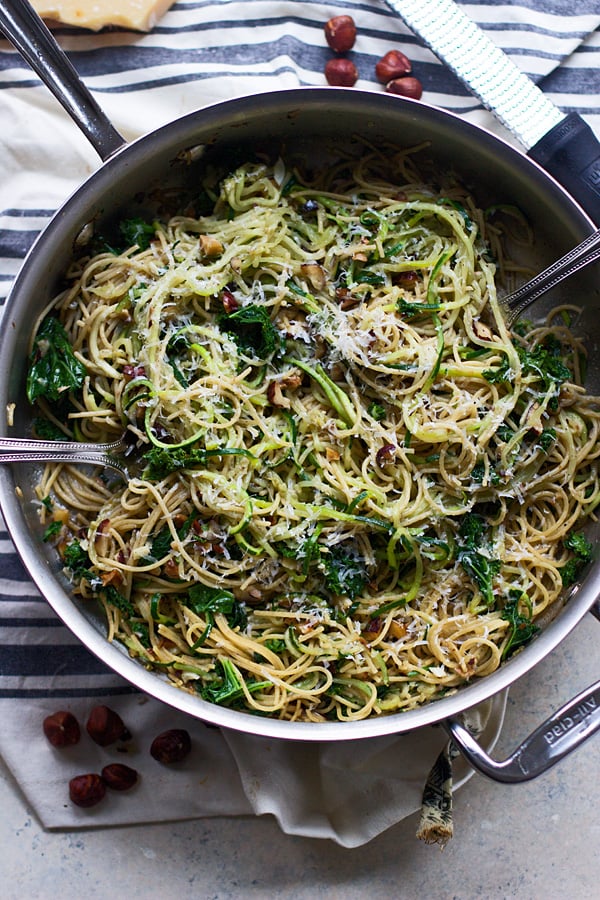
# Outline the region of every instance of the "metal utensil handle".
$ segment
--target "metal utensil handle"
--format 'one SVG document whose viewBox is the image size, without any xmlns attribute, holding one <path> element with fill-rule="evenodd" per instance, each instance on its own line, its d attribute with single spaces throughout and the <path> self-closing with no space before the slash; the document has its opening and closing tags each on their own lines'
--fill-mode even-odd
<svg viewBox="0 0 600 900">
<path fill-rule="evenodd" d="M 0 464 L 27 462 L 58 462 L 80 464 L 98 465 L 111 468 L 127 476 L 127 471 L 125 463 L 120 456 L 124 449 L 124 443 L 122 439 L 106 443 L 86 443 L 74 441 L 57 441 L 22 438 L 0 437 Z"/>
<path fill-rule="evenodd" d="M 27 0 L 2 0 L 0 7 L 0 29 L 50 90 L 82 131 L 104 161 L 126 142 L 114 127 L 81 80 L 73 65 L 57 43 L 49 30 Z"/>
<path fill-rule="evenodd" d="M 597 261 L 600 257 L 600 230 L 592 233 L 587 239 L 533 278 L 518 288 L 503 301 L 511 312 L 510 320 L 514 319 L 532 302 L 552 288 L 581 269 Z"/>
<path fill-rule="evenodd" d="M 65 455 L 72 454 L 79 456 L 86 453 L 102 454 L 121 451 L 124 445 L 122 437 L 112 442 L 102 443 L 89 443 L 74 441 L 59 441 L 12 437 L 0 437 L 0 459 L 8 453 L 41 453 L 48 452 L 54 455 L 61 453 Z"/>
<path fill-rule="evenodd" d="M 0 465 L 11 463 L 29 463 L 48 462 L 74 464 L 80 464 L 96 466 L 109 467 L 125 475 L 127 470 L 124 465 L 119 459 L 108 454 L 89 452 L 83 452 L 78 454 L 65 452 L 48 452 L 12 452 L 0 453 Z"/>
<path fill-rule="evenodd" d="M 545 772 L 574 750 L 600 729 L 600 682 L 596 682 L 575 697 L 542 723 L 533 733 L 529 735 L 513 753 L 503 761 L 496 761 L 486 753 L 461 722 L 454 718 L 448 719 L 442 724 L 462 754 L 475 770 L 495 781 L 516 784 L 531 780 Z"/>
</svg>

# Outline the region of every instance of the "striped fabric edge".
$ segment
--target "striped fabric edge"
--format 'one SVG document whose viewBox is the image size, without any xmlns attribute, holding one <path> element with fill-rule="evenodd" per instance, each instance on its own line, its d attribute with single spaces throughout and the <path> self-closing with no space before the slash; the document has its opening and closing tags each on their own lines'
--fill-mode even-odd
<svg viewBox="0 0 600 900">
<path fill-rule="evenodd" d="M 431 55 L 385 2 L 361 3 L 350 0 L 344 3 L 266 2 L 259 0 L 228 0 L 230 2 L 176 3 L 151 33 L 131 41 L 131 33 L 123 30 L 106 31 L 98 34 L 64 28 L 55 29 L 56 36 L 92 89 L 101 92 L 116 87 L 109 81 L 117 76 L 125 89 L 136 81 L 133 73 L 176 64 L 209 65 L 223 67 L 221 75 L 230 75 L 280 55 L 282 50 L 297 64 L 301 63 L 314 83 L 323 83 L 323 63 L 329 53 L 323 34 L 323 25 L 329 16 L 341 10 L 354 15 L 360 30 L 352 57 L 375 57 L 389 42 L 413 49 L 415 62 L 431 59 Z M 502 5 L 464 4 L 465 9 L 493 38 L 506 51 L 521 57 L 528 73 L 535 77 L 564 61 L 588 34 L 600 27 L 600 14 L 596 4 L 589 3 L 590 11 L 583 15 L 580 10 L 562 16 L 547 12 L 547 5 L 538 1 L 536 9 L 518 4 Z M 38 81 L 18 55 L 7 48 L 0 55 L 0 88 L 29 87 Z M 374 73 L 365 71 L 364 78 L 375 83 Z"/>
<path fill-rule="evenodd" d="M 477 115 L 478 107 L 474 99 L 413 36 L 383 0 L 371 3 L 352 0 L 341 2 L 269 2 L 265 0 L 179 0 L 149 35 L 137 36 L 132 46 L 130 32 L 115 30 L 95 34 L 71 28 L 57 28 L 57 36 L 94 92 L 100 95 L 120 94 L 123 102 L 138 103 L 136 95 L 144 92 L 153 102 L 158 94 L 201 84 L 201 92 L 207 100 L 238 94 L 237 87 L 251 82 L 255 92 L 277 88 L 282 74 L 293 75 L 296 84 L 323 84 L 322 68 L 329 53 L 323 38 L 322 25 L 335 12 L 352 13 L 360 26 L 355 57 L 364 76 L 358 86 L 378 90 L 373 73 L 374 60 L 393 44 L 409 55 L 425 87 L 425 97 L 432 103 L 469 118 Z M 532 0 L 516 4 L 478 3 L 461 5 L 479 22 L 531 77 L 540 81 L 551 100 L 566 111 L 576 110 L 585 115 L 593 129 L 600 134 L 600 13 L 596 0 L 578 3 L 576 13 L 562 0 L 555 0 L 550 4 Z M 0 214 L 0 299 L 6 296 L 21 261 L 51 212 L 16 207 Z M 45 90 L 7 43 L 0 44 L 0 110 L 3 91 L 35 91 Z"/>
</svg>

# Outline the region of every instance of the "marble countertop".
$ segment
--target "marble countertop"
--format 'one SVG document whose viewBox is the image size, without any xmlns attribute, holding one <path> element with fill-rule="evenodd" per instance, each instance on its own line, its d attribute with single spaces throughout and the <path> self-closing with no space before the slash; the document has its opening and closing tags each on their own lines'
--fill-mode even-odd
<svg viewBox="0 0 600 900">
<path fill-rule="evenodd" d="M 598 735 L 535 782 L 505 787 L 475 774 L 455 796 L 455 835 L 444 851 L 421 843 L 415 838 L 416 816 L 405 820 L 360 849 L 346 850 L 330 842 L 284 835 L 271 817 L 210 819 L 164 825 L 151 825 L 64 833 L 43 831 L 8 773 L 0 770 L 0 843 L 2 847 L 2 897 L 6 900 L 45 898 L 109 898 L 125 890 L 129 899 L 177 896 L 178 900 L 221 900 L 258 897 L 311 898 L 327 890 L 329 900 L 363 898 L 427 898 L 431 900 L 474 900 L 478 898 L 532 898 L 585 900 L 597 894 L 596 856 L 600 837 L 599 784 L 600 739 Z M 510 690 L 505 726 L 494 755 L 501 759 L 553 710 L 598 678 L 597 650 L 600 625 L 589 614 L 560 646 Z"/>
</svg>

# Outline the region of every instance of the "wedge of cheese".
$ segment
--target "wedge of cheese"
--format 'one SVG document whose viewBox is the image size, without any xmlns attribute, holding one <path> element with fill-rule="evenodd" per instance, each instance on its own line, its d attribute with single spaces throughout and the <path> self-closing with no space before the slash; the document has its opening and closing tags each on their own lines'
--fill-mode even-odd
<svg viewBox="0 0 600 900">
<path fill-rule="evenodd" d="M 112 25 L 140 31 L 150 31 L 175 0 L 32 0 L 32 5 L 43 18 L 96 31 L 108 25 Z"/>
</svg>

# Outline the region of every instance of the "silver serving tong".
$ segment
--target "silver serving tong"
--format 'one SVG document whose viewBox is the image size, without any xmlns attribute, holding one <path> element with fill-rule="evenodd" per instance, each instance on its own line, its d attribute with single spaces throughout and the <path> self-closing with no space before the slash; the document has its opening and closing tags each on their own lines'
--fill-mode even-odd
<svg viewBox="0 0 600 900">
<path fill-rule="evenodd" d="M 596 261 L 600 258 L 600 230 L 597 230 L 562 257 L 507 296 L 499 298 L 500 303 L 505 311 L 507 323 L 510 327 L 522 312 L 533 302 L 549 290 L 579 270 Z"/>
<path fill-rule="evenodd" d="M 124 454 L 126 447 L 124 438 L 108 443 L 86 443 L 75 441 L 57 441 L 22 438 L 0 437 L 0 463 L 37 462 L 57 462 L 94 465 L 111 468 L 127 479 L 128 475 Z"/>
</svg>

